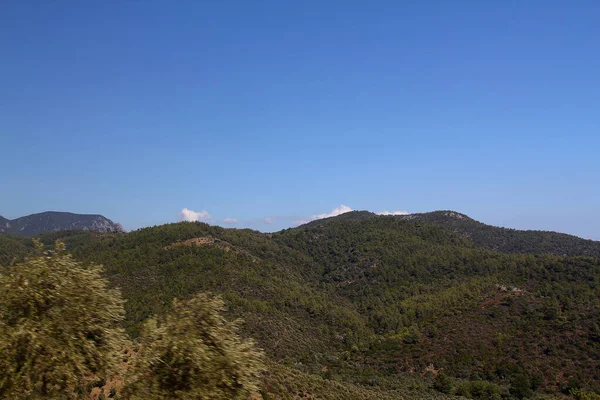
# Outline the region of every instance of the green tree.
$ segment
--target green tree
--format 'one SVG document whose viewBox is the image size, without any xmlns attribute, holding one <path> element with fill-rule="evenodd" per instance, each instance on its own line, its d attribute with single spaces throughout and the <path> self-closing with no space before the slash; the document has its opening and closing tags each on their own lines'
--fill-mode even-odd
<svg viewBox="0 0 600 400">
<path fill-rule="evenodd" d="M 434 379 L 433 387 L 438 391 L 445 394 L 451 394 L 454 389 L 454 384 L 451 378 L 447 376 L 444 372 L 440 372 Z"/>
<path fill-rule="evenodd" d="M 124 317 L 123 301 L 118 290 L 108 288 L 108 283 L 101 275 L 102 269 L 98 266 L 80 264 L 64 253 L 64 245 L 57 244 L 56 250 L 48 254 L 29 259 L 22 263 L 7 267 L 0 276 L 0 398 L 36 399 L 41 398 L 76 398 L 88 393 L 90 386 L 109 377 L 115 371 L 118 354 L 126 342 L 126 337 L 120 323 Z"/>
<path fill-rule="evenodd" d="M 124 399 L 198 399 L 225 400 L 246 399 L 251 395 L 257 393 L 262 369 L 262 355 L 251 340 L 242 340 L 237 333 L 237 325 L 226 321 L 222 314 L 226 310 L 222 299 L 201 294 L 187 301 L 174 301 L 172 312 L 162 319 L 151 318 L 145 325 L 143 330 L 138 354 L 133 362 L 132 371 L 125 384 Z"/>
<path fill-rule="evenodd" d="M 532 393 L 531 388 L 531 383 L 529 377 L 523 373 L 517 373 L 512 376 L 511 382 L 511 386 L 510 390 L 511 394 L 519 399 L 525 398 L 529 397 Z"/>
</svg>

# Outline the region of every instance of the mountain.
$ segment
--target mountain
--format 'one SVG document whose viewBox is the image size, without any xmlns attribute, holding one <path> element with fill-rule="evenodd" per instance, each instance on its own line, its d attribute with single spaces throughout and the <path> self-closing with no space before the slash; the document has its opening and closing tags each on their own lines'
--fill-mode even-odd
<svg viewBox="0 0 600 400">
<path fill-rule="evenodd" d="M 69 230 L 86 230 L 100 232 L 126 232 L 121 224 L 115 223 L 109 219 L 101 215 L 83 214 L 77 214 L 65 212 L 54 212 L 50 211 L 30 215 L 11 220 L 5 218 L 0 216 L 0 232 L 28 236 L 35 236 L 47 232 Z"/>
<path fill-rule="evenodd" d="M 549 254 L 559 256 L 581 256 L 600 257 L 600 241 L 588 240 L 567 234 L 548 231 L 521 230 L 492 226 L 475 220 L 464 214 L 454 211 L 446 210 L 423 213 L 389 216 L 393 218 L 406 221 L 421 222 L 443 226 L 467 239 L 475 245 L 495 251 L 516 254 Z M 374 213 L 366 211 L 352 211 L 338 216 L 312 221 L 294 229 L 308 229 L 334 222 L 368 219 L 380 217 Z"/>
<path fill-rule="evenodd" d="M 187 298 L 199 292 L 220 293 L 228 307 L 228 319 L 242 318 L 242 334 L 256 339 L 269 358 L 263 384 L 263 399 L 445 399 L 456 398 L 495 399 L 564 399 L 575 389 L 600 392 L 600 326 L 600 257 L 590 257 L 579 241 L 563 243 L 560 234 L 553 245 L 574 252 L 568 257 L 548 254 L 534 236 L 529 247 L 519 252 L 494 244 L 495 236 L 477 243 L 451 219 L 477 226 L 471 218 L 447 211 L 410 217 L 380 216 L 362 212 L 350 213 L 267 235 L 251 230 L 226 229 L 201 223 L 179 223 L 141 229 L 121 235 L 101 234 L 79 231 L 45 233 L 38 238 L 49 247 L 60 237 L 74 257 L 86 263 L 103 264 L 111 284 L 120 288 L 127 301 L 125 328 L 135 338 L 142 324 L 150 315 L 166 313 L 173 298 Z M 0 234 L 0 263 L 5 265 L 33 250 L 29 238 Z"/>
<path fill-rule="evenodd" d="M 0 217 L 0 232 L 3 232 L 5 228 L 6 229 L 10 228 L 10 220 L 7 219 L 1 216 Z"/>
</svg>

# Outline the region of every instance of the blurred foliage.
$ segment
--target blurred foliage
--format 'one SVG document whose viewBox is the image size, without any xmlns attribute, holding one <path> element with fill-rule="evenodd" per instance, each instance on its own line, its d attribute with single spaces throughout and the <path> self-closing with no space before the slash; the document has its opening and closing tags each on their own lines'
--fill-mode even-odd
<svg viewBox="0 0 600 400">
<path fill-rule="evenodd" d="M 575 389 L 571 391 L 571 393 L 574 397 L 577 400 L 600 400 L 600 395 L 592 392 L 587 392 L 582 390 L 576 389 Z"/>
<path fill-rule="evenodd" d="M 242 400 L 258 393 L 258 385 L 263 367 L 261 353 L 257 351 L 252 340 L 242 340 L 237 333 L 237 326 L 223 318 L 224 302 L 218 298 L 212 298 L 204 294 L 199 294 L 191 299 L 181 302 L 175 300 L 171 312 L 165 317 L 160 319 L 152 318 L 146 322 L 140 340 L 140 349 L 130 368 L 133 372 L 126 380 L 122 398 L 127 399 L 184 399 Z"/>
<path fill-rule="evenodd" d="M 108 281 L 101 277 L 101 267 L 83 265 L 62 252 L 60 246 L 50 254 L 29 259 L 25 262 L 8 267 L 0 276 L 0 398 L 18 399 L 59 398 L 76 398 L 82 393 L 86 393 L 93 384 L 106 378 L 115 372 L 118 353 L 127 341 L 121 325 L 124 316 L 123 301 L 118 290 L 108 288 Z"/>
</svg>

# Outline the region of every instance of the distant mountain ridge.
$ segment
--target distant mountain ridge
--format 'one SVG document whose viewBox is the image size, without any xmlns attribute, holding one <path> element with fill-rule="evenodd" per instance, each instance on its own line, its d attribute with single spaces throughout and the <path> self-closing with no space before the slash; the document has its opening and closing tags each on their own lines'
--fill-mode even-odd
<svg viewBox="0 0 600 400">
<path fill-rule="evenodd" d="M 79 214 L 64 212 L 49 211 L 30 215 L 11 220 L 5 218 L 0 216 L 0 233 L 16 234 L 27 236 L 34 236 L 48 232 L 68 230 L 85 230 L 101 232 L 105 233 L 110 232 L 125 232 L 123 226 L 101 215 L 95 214 Z"/>
</svg>

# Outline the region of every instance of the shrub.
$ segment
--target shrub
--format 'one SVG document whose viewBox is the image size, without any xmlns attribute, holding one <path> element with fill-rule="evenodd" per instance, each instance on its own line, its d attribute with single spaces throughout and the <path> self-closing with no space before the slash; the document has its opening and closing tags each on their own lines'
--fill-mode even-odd
<svg viewBox="0 0 600 400">
<path fill-rule="evenodd" d="M 454 385 L 451 378 L 442 372 L 440 372 L 434 379 L 433 387 L 438 391 L 445 394 L 451 394 L 454 389 Z"/>
<path fill-rule="evenodd" d="M 101 275 L 102 267 L 80 264 L 64 253 L 64 246 L 57 244 L 56 250 L 46 255 L 28 259 L 23 263 L 10 266 L 0 276 L 0 398 L 75 398 L 78 394 L 87 393 L 92 383 L 103 381 L 115 371 L 118 354 L 126 342 L 126 337 L 120 325 L 124 315 L 123 301 L 118 290 L 108 288 L 108 283 Z"/>
<path fill-rule="evenodd" d="M 174 301 L 172 312 L 163 319 L 152 318 L 145 325 L 142 331 L 140 347 L 132 366 L 132 373 L 126 381 L 123 395 L 125 399 L 198 399 L 225 400 L 246 399 L 251 395 L 257 393 L 262 369 L 262 353 L 256 349 L 252 341 L 242 339 L 238 336 L 236 324 L 227 322 L 221 314 L 225 309 L 222 299 L 201 294 L 187 301 Z"/>
</svg>

